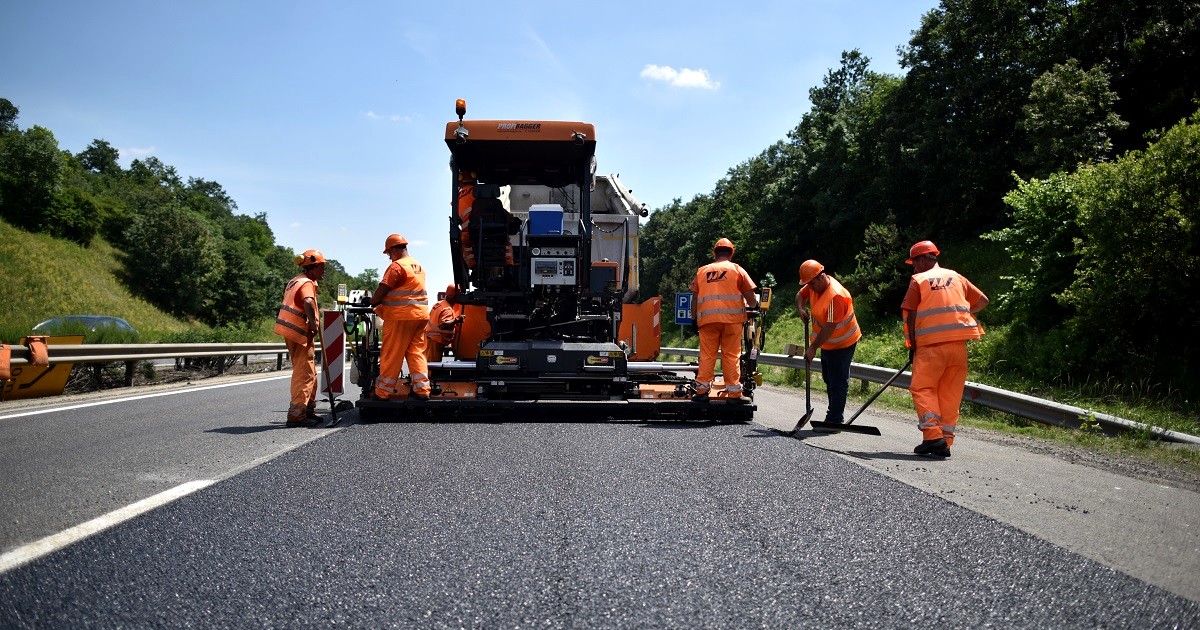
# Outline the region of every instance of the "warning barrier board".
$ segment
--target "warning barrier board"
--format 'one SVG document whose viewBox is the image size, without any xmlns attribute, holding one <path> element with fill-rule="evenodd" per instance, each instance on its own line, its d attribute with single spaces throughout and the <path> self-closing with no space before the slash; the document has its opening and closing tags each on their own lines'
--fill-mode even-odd
<svg viewBox="0 0 1200 630">
<path fill-rule="evenodd" d="M 332 393 L 336 397 L 344 394 L 345 350 L 345 329 L 342 311 L 330 310 L 322 312 L 322 327 L 321 336 L 324 361 L 323 369 L 325 373 L 320 380 L 321 388 L 319 393 L 326 394 Z"/>
</svg>

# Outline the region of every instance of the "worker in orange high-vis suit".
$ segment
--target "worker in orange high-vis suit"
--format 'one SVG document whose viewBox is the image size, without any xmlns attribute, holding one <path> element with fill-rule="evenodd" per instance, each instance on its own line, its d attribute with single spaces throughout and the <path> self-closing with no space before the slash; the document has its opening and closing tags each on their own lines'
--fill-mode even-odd
<svg viewBox="0 0 1200 630">
<path fill-rule="evenodd" d="M 906 343 L 913 354 L 912 375 L 910 390 L 918 418 L 918 427 L 922 432 L 922 443 L 913 449 L 916 454 L 950 457 L 968 369 L 966 341 L 979 338 L 985 333 L 974 315 L 986 307 L 989 301 L 983 293 L 958 272 L 938 266 L 939 250 L 932 241 L 925 240 L 912 245 L 906 262 L 915 268 L 902 307 Z"/>
<path fill-rule="evenodd" d="M 799 271 L 801 287 L 796 296 L 797 311 L 802 320 L 812 322 L 812 330 L 805 356 L 806 363 L 812 362 L 819 348 L 821 353 L 821 374 L 826 387 L 829 401 L 825 423 L 842 423 L 849 389 L 850 370 L 857 343 L 862 336 L 855 315 L 852 296 L 839 281 L 828 274 L 820 262 L 810 259 L 801 264 Z"/>
<path fill-rule="evenodd" d="M 425 332 L 426 338 L 426 359 L 430 362 L 437 362 L 442 360 L 445 346 L 452 344 L 455 336 L 457 327 L 463 319 L 461 306 L 457 302 L 457 288 L 453 285 L 448 285 L 445 290 L 444 299 L 440 300 L 431 307 Z"/>
<path fill-rule="evenodd" d="M 409 397 L 418 400 L 428 400 L 431 391 L 425 355 L 425 329 L 428 319 L 428 299 L 426 291 L 426 275 L 421 265 L 407 253 L 407 239 L 398 234 L 392 234 L 386 238 L 384 252 L 392 260 L 371 300 L 377 315 L 384 321 L 379 373 L 375 383 L 375 396 L 380 399 L 400 397 L 398 387 L 402 364 L 407 362 L 411 387 Z"/>
<path fill-rule="evenodd" d="M 462 252 L 462 258 L 468 269 L 475 269 L 477 261 L 474 240 L 475 236 L 472 234 L 470 221 L 475 200 L 474 191 L 474 174 L 465 172 L 459 174 L 459 184 L 456 208 L 458 218 L 460 225 L 460 237 Z M 505 251 L 505 265 L 510 266 L 516 266 L 511 243 L 507 241 Z"/>
<path fill-rule="evenodd" d="M 290 400 L 286 423 L 287 427 L 312 426 L 322 418 L 316 412 L 316 393 L 315 338 L 320 330 L 320 316 L 317 300 L 317 282 L 324 277 L 326 258 L 318 250 L 310 249 L 295 258 L 295 263 L 302 268 L 302 272 L 287 283 L 273 331 L 283 337 L 292 365 Z"/>
<path fill-rule="evenodd" d="M 743 402 L 740 367 L 744 323 L 747 317 L 747 310 L 758 310 L 756 286 L 746 271 L 731 260 L 735 251 L 733 243 L 728 238 L 720 238 L 713 247 L 715 261 L 699 268 L 690 288 L 694 295 L 694 306 L 700 341 L 699 366 L 693 399 L 698 402 L 708 401 L 713 379 L 718 351 L 721 355 L 726 397 L 730 402 Z"/>
</svg>

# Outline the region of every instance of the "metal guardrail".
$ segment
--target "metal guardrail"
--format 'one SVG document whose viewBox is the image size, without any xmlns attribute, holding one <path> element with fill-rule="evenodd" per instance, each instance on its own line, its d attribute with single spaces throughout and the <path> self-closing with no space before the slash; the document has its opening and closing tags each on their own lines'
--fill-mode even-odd
<svg viewBox="0 0 1200 630">
<path fill-rule="evenodd" d="M 288 353 L 284 343 L 196 343 L 192 344 L 52 344 L 47 346 L 50 364 L 72 363 L 77 364 L 95 364 L 98 370 L 103 363 L 125 362 L 125 386 L 131 386 L 136 365 L 138 361 L 161 359 L 180 359 L 243 356 L 245 360 L 252 355 L 276 355 L 276 370 L 282 369 L 283 357 Z M 25 346 L 11 345 L 11 363 L 13 367 L 25 366 L 30 363 L 30 350 Z M 218 365 L 218 373 L 224 373 L 224 363 Z"/>
<path fill-rule="evenodd" d="M 126 385 L 131 381 L 133 365 L 142 360 L 262 355 L 272 354 L 277 356 L 277 369 L 282 369 L 282 358 L 287 352 L 284 343 L 198 343 L 192 344 L 59 344 L 47 346 L 50 363 L 95 363 L 126 362 Z M 1097 412 L 967 381 L 963 399 L 976 404 L 1047 424 L 1078 429 L 1086 422 L 1093 420 L 1109 431 L 1146 431 L 1163 440 L 1200 445 L 1200 437 Z M 851 363 L 851 378 L 878 383 L 884 383 L 894 374 L 894 370 L 856 363 Z M 762 353 L 757 361 L 764 365 L 804 370 L 803 357 Z M 29 364 L 29 349 L 23 346 L 13 345 L 11 360 L 14 367 Z M 699 350 L 687 348 L 662 348 L 662 354 L 699 357 Z M 896 387 L 907 389 L 911 381 L 911 372 L 904 372 L 893 383 Z M 813 367 L 820 367 L 820 359 L 814 359 Z"/>
<path fill-rule="evenodd" d="M 1047 424 L 1076 429 L 1093 420 L 1105 429 L 1113 432 L 1136 431 L 1147 431 L 1162 440 L 1200 445 L 1200 437 L 1094 411 L 1059 403 L 968 381 L 962 398 L 969 402 Z M 896 370 L 856 363 L 851 363 L 850 378 L 879 383 L 886 382 Z M 804 370 L 803 357 L 763 353 L 759 355 L 758 362 L 765 365 Z M 699 350 L 687 348 L 662 348 L 661 352 L 666 355 L 699 356 Z M 893 383 L 894 387 L 907 389 L 911 382 L 911 372 L 904 372 Z M 814 359 L 812 366 L 819 369 L 821 359 Z"/>
</svg>

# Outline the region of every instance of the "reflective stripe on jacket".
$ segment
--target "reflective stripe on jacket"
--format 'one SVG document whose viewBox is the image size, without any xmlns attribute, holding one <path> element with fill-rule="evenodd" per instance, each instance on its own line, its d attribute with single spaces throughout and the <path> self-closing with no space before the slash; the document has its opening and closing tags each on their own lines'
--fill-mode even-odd
<svg viewBox="0 0 1200 630">
<path fill-rule="evenodd" d="M 833 330 L 829 339 L 819 347 L 824 350 L 833 350 L 850 347 L 856 343 L 862 337 L 855 315 L 852 297 L 847 289 L 832 277 L 827 275 L 829 285 L 824 292 L 818 295 L 811 292 L 809 296 L 811 319 L 813 327 L 810 339 L 810 343 L 816 339 L 822 328 L 819 318 L 824 316 L 829 312 L 831 304 L 836 296 L 844 297 L 847 305 L 847 313 L 840 321 L 832 322 Z"/>
<path fill-rule="evenodd" d="M 376 312 L 382 319 L 395 321 L 406 320 L 426 320 L 428 316 L 428 301 L 425 283 L 425 273 L 419 263 L 409 255 L 391 262 L 391 267 L 396 267 L 393 277 L 401 277 L 401 284 L 390 289 L 376 308 Z M 385 271 L 385 279 L 389 275 Z M 394 271 L 390 267 L 388 271 Z"/>
<path fill-rule="evenodd" d="M 746 321 L 744 290 L 753 290 L 755 287 L 741 267 L 731 261 L 716 261 L 698 269 L 694 283 L 696 290 L 695 305 L 697 325 L 701 326 L 714 323 L 733 323 L 740 324 Z M 750 287 L 745 289 L 744 276 Z"/>
<path fill-rule="evenodd" d="M 306 276 L 302 274 L 289 281 L 286 286 L 284 296 L 277 315 L 276 323 L 273 329 L 274 333 L 299 344 L 306 344 L 310 341 L 308 324 L 300 294 L 302 289 L 311 283 L 314 295 L 318 284 Z"/>
<path fill-rule="evenodd" d="M 953 341 L 962 341 L 980 338 L 983 334 L 982 327 L 970 311 L 970 304 L 966 296 L 966 283 L 964 278 L 954 270 L 938 267 L 913 276 L 920 292 L 920 301 L 915 314 L 916 337 L 918 347 Z M 905 325 L 905 344 L 912 346 L 906 318 Z"/>
</svg>

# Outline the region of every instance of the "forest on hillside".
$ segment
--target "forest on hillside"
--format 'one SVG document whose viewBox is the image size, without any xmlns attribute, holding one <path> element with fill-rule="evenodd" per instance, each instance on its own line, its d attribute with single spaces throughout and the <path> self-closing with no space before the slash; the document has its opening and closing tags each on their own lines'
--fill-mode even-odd
<svg viewBox="0 0 1200 630">
<path fill-rule="evenodd" d="M 780 142 L 730 169 L 710 192 L 654 211 L 641 234 L 642 276 L 665 300 L 687 287 L 696 268 L 710 261 L 712 243 L 725 236 L 738 245 L 735 259 L 757 278 L 771 275 L 793 283 L 801 260 L 817 258 L 852 290 L 857 308 L 880 326 L 894 325 L 911 270 L 903 262 L 913 241 L 928 239 L 955 250 L 954 260 L 975 260 L 1006 280 L 984 320 L 1004 334 L 1005 346 L 984 369 L 1013 370 L 1050 381 L 1115 376 L 1125 382 L 1155 382 L 1196 399 L 1200 378 L 1200 308 L 1195 286 L 1200 264 L 1200 116 L 1200 2 L 1180 0 L 942 0 L 898 51 L 902 77 L 873 72 L 868 59 L 854 49 L 810 91 L 811 109 Z M 1001 260 L 982 260 L 987 251 L 999 251 Z"/>
<path fill-rule="evenodd" d="M 128 168 L 121 168 L 118 149 L 98 138 L 76 154 L 60 148 L 52 131 L 36 125 L 21 131 L 18 125 L 19 106 L 0 97 L 0 218 L 29 232 L 46 233 L 87 246 L 100 237 L 123 253 L 124 283 L 137 296 L 175 316 L 217 327 L 253 327 L 276 314 L 283 285 L 297 273 L 292 249 L 278 245 L 263 213 L 243 215 L 219 182 L 196 177 L 182 178 L 175 168 L 154 157 L 133 160 Z M 324 285 L 375 286 L 378 270 L 366 270 L 358 277 L 350 277 L 339 262 L 330 259 Z"/>
</svg>

